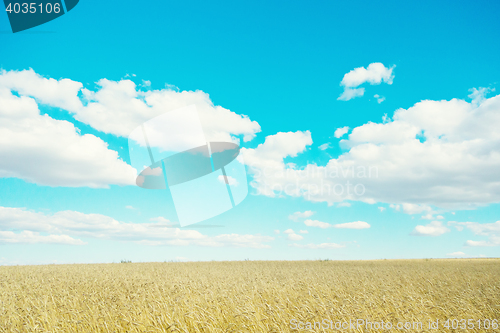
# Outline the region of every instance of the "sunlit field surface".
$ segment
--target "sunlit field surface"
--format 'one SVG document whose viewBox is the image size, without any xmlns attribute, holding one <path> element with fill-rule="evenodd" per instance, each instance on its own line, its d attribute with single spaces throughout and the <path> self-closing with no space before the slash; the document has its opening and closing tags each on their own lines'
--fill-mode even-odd
<svg viewBox="0 0 500 333">
<path fill-rule="evenodd" d="M 422 329 L 397 330 L 371 330 L 363 326 L 342 331 L 349 332 L 377 331 L 450 332 L 499 332 L 500 330 L 478 328 L 477 319 L 500 319 L 500 259 L 434 260 L 327 261 L 267 262 L 250 261 L 238 262 L 84 264 L 73 265 L 21 266 L 0 266 L 0 332 L 287 332 L 294 331 L 290 321 L 303 322 L 349 322 L 357 319 L 390 322 L 394 325 L 399 322 L 423 322 Z M 447 329 L 440 326 L 448 319 L 473 319 L 476 327 L 469 329 Z M 439 320 L 440 330 L 430 330 L 427 322 Z M 317 328 L 303 331 L 332 332 L 336 329 Z"/>
</svg>

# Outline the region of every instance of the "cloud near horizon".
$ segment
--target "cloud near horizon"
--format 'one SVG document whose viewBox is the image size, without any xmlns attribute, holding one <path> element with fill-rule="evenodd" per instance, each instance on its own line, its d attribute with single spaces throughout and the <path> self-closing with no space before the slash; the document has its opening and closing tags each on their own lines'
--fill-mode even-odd
<svg viewBox="0 0 500 333">
<path fill-rule="evenodd" d="M 411 235 L 418 236 L 431 236 L 433 237 L 440 236 L 446 233 L 450 232 L 450 229 L 446 228 L 441 221 L 433 221 L 426 225 L 417 225 L 413 231 L 412 231 Z"/>
<path fill-rule="evenodd" d="M 358 230 L 363 229 L 367 229 L 371 227 L 367 222 L 361 221 L 352 222 L 337 224 L 330 224 L 328 223 L 309 219 L 305 221 L 304 222 L 305 225 L 311 227 L 317 227 L 323 229 L 329 228 L 350 229 L 356 229 Z"/>
<path fill-rule="evenodd" d="M 213 236 L 207 236 L 196 230 L 181 229 L 177 227 L 172 227 L 170 221 L 160 218 L 155 218 L 156 223 L 125 223 L 101 214 L 86 214 L 74 211 L 62 211 L 49 215 L 20 208 L 0 207 L 0 243 L 50 243 L 59 244 L 82 245 L 87 243 L 76 237 L 122 241 L 130 241 L 146 245 L 166 245 L 181 246 L 194 245 L 212 247 L 234 247 L 267 248 L 271 247 L 267 243 L 273 241 L 273 237 L 257 234 L 224 234 Z"/>
<path fill-rule="evenodd" d="M 454 226 L 458 231 L 462 231 L 464 227 L 468 229 L 475 235 L 479 236 L 488 237 L 488 240 L 467 240 L 464 246 L 479 247 L 483 247 L 500 246 L 500 220 L 493 223 L 462 222 L 449 221 L 448 224 L 450 226 Z"/>
<path fill-rule="evenodd" d="M 500 136 L 496 124 L 500 123 L 500 95 L 487 98 L 483 95 L 492 90 L 476 89 L 470 96 L 473 100 L 469 102 L 459 99 L 436 101 L 424 100 L 407 109 L 397 109 L 392 117 L 378 123 L 370 122 L 354 128 L 346 139 L 339 141 L 345 151 L 335 158 L 330 159 L 324 166 L 314 163 L 298 166 L 290 158 L 302 153 L 313 143 L 311 133 L 301 131 L 275 134 L 267 137 L 265 142 L 254 149 L 241 149 L 253 178 L 251 183 L 256 195 L 301 197 L 310 202 L 325 202 L 330 205 L 344 201 L 359 201 L 371 204 L 382 203 L 400 205 L 407 214 L 421 213 L 431 220 L 436 207 L 442 210 L 472 209 L 500 201 L 500 155 L 498 151 Z M 284 163 L 286 157 L 290 162 Z"/>
</svg>

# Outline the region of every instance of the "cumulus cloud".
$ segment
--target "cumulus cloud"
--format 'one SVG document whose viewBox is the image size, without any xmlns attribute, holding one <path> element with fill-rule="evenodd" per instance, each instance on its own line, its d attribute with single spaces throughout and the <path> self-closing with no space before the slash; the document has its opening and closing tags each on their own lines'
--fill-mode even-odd
<svg viewBox="0 0 500 333">
<path fill-rule="evenodd" d="M 359 221 L 355 221 L 357 222 L 353 222 L 338 224 L 334 225 L 333 227 L 337 228 L 348 229 L 366 229 L 372 227 L 367 222 Z"/>
<path fill-rule="evenodd" d="M 417 225 L 411 234 L 415 236 L 433 236 L 433 237 L 442 235 L 449 232 L 450 230 L 443 225 L 442 222 L 438 221 L 433 221 L 428 224 L 424 226 L 425 225 Z"/>
<path fill-rule="evenodd" d="M 73 238 L 67 235 L 42 235 L 37 232 L 27 231 L 23 231 L 19 233 L 15 233 L 11 231 L 0 231 L 0 244 L 4 243 L 17 244 L 15 243 L 30 244 L 38 243 L 49 244 L 54 244 L 77 245 L 83 245 L 87 243 L 81 240 Z"/>
<path fill-rule="evenodd" d="M 394 77 L 392 72 L 395 65 L 390 68 L 385 67 L 382 63 L 372 63 L 366 68 L 362 67 L 356 68 L 345 74 L 340 84 L 345 87 L 356 87 L 366 82 L 375 85 L 384 82 L 388 84 L 392 84 Z"/>
<path fill-rule="evenodd" d="M 98 89 L 94 91 L 83 87 L 82 83 L 66 79 L 57 80 L 44 78 L 31 69 L 23 71 L 1 71 L 0 76 L 0 86 L 17 92 L 22 95 L 34 97 L 41 103 L 64 109 L 74 114 L 76 119 L 91 126 L 99 131 L 125 137 L 138 126 L 150 119 L 169 111 L 192 105 L 196 105 L 201 120 L 206 131 L 207 141 L 231 141 L 231 135 L 242 135 L 245 141 L 251 140 L 260 129 L 259 124 L 244 115 L 239 115 L 223 107 L 214 105 L 207 94 L 202 91 L 178 91 L 171 88 L 144 91 L 138 90 L 136 84 L 129 79 L 117 81 L 102 79 L 97 82 Z M 150 86 L 150 81 L 144 80 L 142 86 Z M 78 97 L 79 91 L 83 96 L 83 100 Z"/>
<path fill-rule="evenodd" d="M 381 96 L 377 94 L 376 95 L 375 93 L 374 98 L 376 98 L 378 103 L 380 104 L 381 103 L 385 100 L 385 97 Z"/>
<path fill-rule="evenodd" d="M 288 240 L 297 241 L 299 241 L 303 239 L 304 237 L 300 235 L 293 233 L 295 234 L 289 234 L 287 237 Z"/>
<path fill-rule="evenodd" d="M 308 244 L 300 244 L 292 243 L 294 244 L 289 244 L 289 246 L 293 247 L 309 249 L 336 249 L 343 248 L 346 246 L 344 245 L 343 245 L 335 243 L 330 243 L 312 244 L 314 243 Z"/>
<path fill-rule="evenodd" d="M 309 210 L 309 211 L 300 212 L 296 212 L 288 216 L 289 219 L 294 221 L 296 222 L 300 219 L 308 218 L 309 217 L 313 215 L 314 215 L 315 212 Z"/>
<path fill-rule="evenodd" d="M 234 178 L 230 176 L 226 176 L 220 175 L 218 177 L 218 181 L 223 184 L 227 184 L 231 186 L 236 186 L 239 184 L 237 180 Z"/>
<path fill-rule="evenodd" d="M 137 89 L 136 84 L 129 80 L 113 81 L 102 79 L 97 83 L 100 88 L 96 91 L 91 91 L 87 89 L 81 89 L 86 99 L 86 106 L 74 112 L 75 118 L 103 132 L 125 137 L 138 126 L 150 119 L 167 112 L 191 105 L 195 105 L 202 123 L 207 141 L 234 141 L 232 135 L 242 135 L 245 141 L 251 140 L 260 129 L 259 123 L 250 120 L 247 116 L 238 114 L 222 107 L 213 104 L 208 94 L 202 91 L 178 91 L 170 89 L 141 91 Z M 120 119 L 119 123 L 115 119 Z"/>
<path fill-rule="evenodd" d="M 418 213 L 430 218 L 431 208 L 444 210 L 461 209 L 471 209 L 500 201 L 500 155 L 497 150 L 500 145 L 500 133 L 495 125 L 500 123 L 500 95 L 485 99 L 478 105 L 459 99 L 438 101 L 424 100 L 407 109 L 397 109 L 392 118 L 380 123 L 369 122 L 353 129 L 349 136 L 339 142 L 347 151 L 325 165 L 309 164 L 300 167 L 290 162 L 285 164 L 283 159 L 291 155 L 275 152 L 272 159 L 258 152 L 269 149 L 266 142 L 259 147 L 259 151 L 250 149 L 245 152 L 259 163 L 251 163 L 250 170 L 257 175 L 251 185 L 260 195 L 301 197 L 308 201 L 332 204 L 344 201 L 360 201 L 372 204 L 377 202 L 391 204 L 409 213 Z M 296 136 L 304 138 L 301 145 L 292 152 L 298 154 L 304 151 L 312 140 L 299 131 Z"/>
<path fill-rule="evenodd" d="M 238 143 L 241 135 L 244 141 L 250 141 L 260 130 L 259 124 L 245 116 L 213 104 L 208 94 L 201 91 L 179 91 L 169 87 L 165 89 L 143 91 L 131 80 L 114 81 L 102 79 L 97 82 L 97 89 L 91 90 L 83 87 L 82 83 L 65 78 L 61 79 L 45 78 L 31 70 L 20 71 L 0 71 L 0 139 L 0 154 L 5 157 L 0 165 L 0 177 L 15 177 L 39 184 L 54 186 L 78 186 L 105 187 L 110 184 L 127 185 L 135 184 L 136 171 L 118 158 L 118 153 L 108 149 L 105 142 L 92 135 L 79 135 L 79 130 L 70 123 L 53 119 L 46 115 L 41 116 L 37 105 L 43 105 L 60 108 L 69 112 L 77 120 L 91 126 L 98 131 L 119 136 L 126 137 L 138 126 L 150 119 L 170 111 L 191 105 L 196 106 L 207 141 L 230 141 Z M 143 87 L 150 87 L 150 82 L 143 79 Z"/>
<path fill-rule="evenodd" d="M 365 91 L 365 88 L 353 88 L 345 87 L 343 92 L 338 98 L 338 100 L 347 101 L 348 101 L 354 98 L 363 96 Z"/>
<path fill-rule="evenodd" d="M 157 222 L 157 223 L 153 225 L 156 227 L 165 227 L 179 226 L 179 224 L 178 222 L 174 222 L 161 216 L 158 217 L 150 218 L 150 221 Z"/>
<path fill-rule="evenodd" d="M 389 207 L 397 211 L 400 211 L 401 206 L 397 204 L 390 204 Z"/>
<path fill-rule="evenodd" d="M 316 227 L 324 229 L 332 227 L 332 225 L 328 223 L 319 221 L 317 220 L 313 220 L 309 219 L 303 222 L 307 226 L 312 227 Z"/>
<path fill-rule="evenodd" d="M 290 229 L 288 229 L 283 232 L 285 234 L 287 234 L 287 239 L 290 240 L 295 241 L 299 241 L 303 239 L 304 237 L 295 233 L 294 230 Z"/>
<path fill-rule="evenodd" d="M 346 134 L 348 133 L 349 129 L 348 125 L 343 127 L 337 128 L 334 133 L 334 137 L 336 138 L 340 138 Z"/>
<path fill-rule="evenodd" d="M 393 72 L 394 66 L 387 68 L 381 63 L 372 63 L 366 68 L 362 67 L 356 68 L 345 74 L 340 84 L 340 85 L 344 87 L 344 91 L 338 99 L 346 101 L 359 96 L 363 96 L 364 92 L 364 88 L 356 88 L 364 83 L 368 83 L 372 85 L 377 85 L 384 82 L 390 85 L 393 83 L 394 76 Z"/>
<path fill-rule="evenodd" d="M 78 96 L 78 92 L 82 89 L 83 84 L 69 79 L 64 79 L 56 80 L 52 78 L 45 78 L 37 74 L 32 69 L 21 71 L 0 71 L 0 86 L 11 91 L 15 91 L 20 95 L 34 97 L 38 102 L 70 111 L 74 112 L 82 108 L 82 103 Z"/>
<path fill-rule="evenodd" d="M 189 230 L 171 226 L 166 219 L 158 217 L 153 219 L 159 223 L 142 223 L 138 224 L 122 222 L 101 214 L 85 214 L 74 211 L 63 211 L 50 215 L 19 208 L 0 207 L 0 243 L 49 243 L 73 244 L 80 245 L 85 243 L 81 240 L 72 237 L 78 237 L 124 241 L 131 241 L 146 245 L 167 245 L 180 246 L 195 245 L 213 247 L 222 247 L 226 246 L 235 247 L 266 248 L 270 247 L 267 243 L 275 239 L 272 237 L 258 234 L 254 235 L 224 234 L 213 236 L 204 235 L 195 230 Z"/>
<path fill-rule="evenodd" d="M 483 236 L 488 237 L 488 240 L 478 240 L 480 241 L 470 240 L 466 241 L 465 245 L 468 246 L 479 247 L 500 246 L 500 220 L 493 223 L 462 222 L 449 221 L 448 225 L 454 226 L 458 231 L 462 231 L 464 227 L 470 230 L 474 234 L 478 236 Z"/>
<path fill-rule="evenodd" d="M 146 167 L 142 170 L 141 174 L 144 176 L 158 176 L 162 175 L 163 172 L 161 167 L 152 168 L 148 167 Z"/>
<path fill-rule="evenodd" d="M 366 229 L 372 227 L 366 222 L 360 221 L 352 222 L 337 224 L 333 224 L 333 225 L 328 223 L 315 220 L 311 220 L 309 219 L 305 221 L 304 222 L 305 225 L 311 227 L 317 227 L 323 229 L 329 228 L 350 229 Z"/>
<path fill-rule="evenodd" d="M 471 103 L 476 106 L 480 104 L 485 101 L 486 97 L 486 95 L 490 92 L 496 91 L 495 90 L 495 88 L 489 88 L 481 87 L 477 89 L 475 87 L 468 90 L 472 93 L 467 96 L 472 99 Z"/>
<path fill-rule="evenodd" d="M 110 184 L 123 185 L 130 185 L 135 184 L 136 170 L 120 159 L 117 152 L 109 149 L 107 143 L 93 135 L 88 134 L 84 135 L 79 134 L 79 130 L 70 122 L 53 119 L 47 115 L 41 115 L 36 102 L 33 98 L 24 96 L 16 96 L 8 89 L 2 87 L 0 81 L 0 157 L 0 177 L 14 177 L 42 185 L 75 187 L 84 186 L 99 188 L 106 187 Z M 71 104 L 71 101 L 56 101 L 62 105 Z M 57 91 L 57 84 L 53 89 Z"/>
<path fill-rule="evenodd" d="M 254 174 L 254 179 L 260 179 L 259 170 L 270 169 L 280 169 L 285 166 L 283 160 L 286 157 L 295 157 L 306 149 L 306 147 L 312 144 L 311 132 L 307 131 L 306 132 L 298 131 L 296 132 L 280 132 L 274 135 L 267 136 L 263 144 L 259 144 L 257 148 L 253 149 L 243 148 L 241 150 L 245 163 L 253 168 L 253 169 L 258 174 Z"/>
<path fill-rule="evenodd" d="M 450 256 L 455 257 L 463 257 L 467 255 L 463 252 L 459 251 L 455 252 L 449 253 L 446 255 Z"/>
<path fill-rule="evenodd" d="M 403 212 L 407 214 L 419 214 L 425 212 L 432 212 L 432 208 L 427 205 L 422 205 L 407 203 L 402 203 Z"/>
</svg>

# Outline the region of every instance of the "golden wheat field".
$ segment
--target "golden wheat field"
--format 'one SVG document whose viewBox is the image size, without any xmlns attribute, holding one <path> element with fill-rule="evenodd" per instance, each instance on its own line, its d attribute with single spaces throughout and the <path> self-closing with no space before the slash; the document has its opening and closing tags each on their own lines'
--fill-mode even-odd
<svg viewBox="0 0 500 333">
<path fill-rule="evenodd" d="M 432 260 L 333 261 L 288 261 L 272 262 L 258 261 L 228 262 L 87 264 L 32 266 L 0 266 L 0 332 L 288 332 L 292 331 L 329 332 L 337 331 L 354 332 L 374 331 L 453 332 L 494 332 L 491 325 L 500 318 L 500 259 Z M 468 329 L 456 328 L 462 319 L 470 320 Z M 423 325 L 397 329 L 396 324 L 418 323 Z M 428 329 L 429 321 L 438 321 L 439 329 Z M 373 323 L 382 321 L 388 326 L 377 329 Z M 448 322 L 450 329 L 443 327 L 447 319 L 457 320 Z M 352 325 L 355 320 L 365 320 L 358 326 Z M 490 329 L 483 328 L 489 322 Z M 389 322 L 393 327 L 388 329 Z"/>
</svg>

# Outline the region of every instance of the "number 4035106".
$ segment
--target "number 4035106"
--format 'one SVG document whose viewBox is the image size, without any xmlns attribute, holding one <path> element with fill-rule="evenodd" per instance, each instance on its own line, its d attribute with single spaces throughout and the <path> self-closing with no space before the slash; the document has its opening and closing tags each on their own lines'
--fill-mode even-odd
<svg viewBox="0 0 500 333">
<path fill-rule="evenodd" d="M 13 13 L 12 12 L 16 14 L 21 13 L 25 14 L 30 13 L 34 14 L 35 13 L 60 13 L 61 9 L 60 3 L 53 3 L 55 4 L 49 3 L 44 4 L 28 3 L 9 3 L 5 10 L 9 13 Z"/>
<path fill-rule="evenodd" d="M 443 323 L 443 327 L 449 329 L 459 329 L 457 328 L 466 329 L 487 329 L 485 330 L 493 329 L 495 330 L 499 328 L 499 325 L 497 319 L 489 320 L 491 319 L 484 319 L 480 320 L 468 319 L 469 320 L 461 319 L 462 320 L 455 319 L 451 320 L 449 319 Z"/>
</svg>

